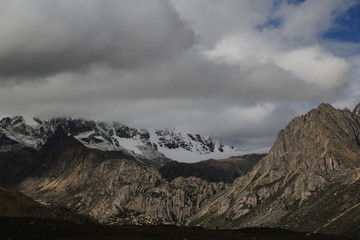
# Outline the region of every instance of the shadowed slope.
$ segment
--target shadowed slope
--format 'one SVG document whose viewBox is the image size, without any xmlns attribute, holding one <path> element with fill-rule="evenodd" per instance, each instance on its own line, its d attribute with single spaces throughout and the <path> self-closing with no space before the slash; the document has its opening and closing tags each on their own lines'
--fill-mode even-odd
<svg viewBox="0 0 360 240">
<path fill-rule="evenodd" d="M 76 214 L 64 208 L 60 207 L 48 207 L 36 202 L 23 194 L 17 191 L 12 189 L 0 188 L 0 216 L 15 217 L 22 217 L 45 218 L 51 219 L 64 220 L 79 223 L 96 223 L 96 221 L 87 217 Z"/>
<path fill-rule="evenodd" d="M 34 170 L 36 166 L 38 157 L 38 153 L 34 150 L 28 147 L 23 146 L 16 141 L 11 139 L 5 134 L 0 131 L 0 186 L 5 187 L 15 184 L 21 180 Z"/>
<path fill-rule="evenodd" d="M 170 181 L 180 176 L 183 177 L 188 177 L 192 176 L 200 178 L 206 180 L 210 182 L 220 182 L 231 183 L 237 178 L 244 175 L 253 168 L 253 167 L 259 160 L 263 158 L 267 154 L 252 154 L 248 155 L 219 160 L 212 159 L 199 162 L 195 163 L 188 163 L 172 162 L 167 164 L 158 169 L 160 173 L 166 180 Z"/>
</svg>

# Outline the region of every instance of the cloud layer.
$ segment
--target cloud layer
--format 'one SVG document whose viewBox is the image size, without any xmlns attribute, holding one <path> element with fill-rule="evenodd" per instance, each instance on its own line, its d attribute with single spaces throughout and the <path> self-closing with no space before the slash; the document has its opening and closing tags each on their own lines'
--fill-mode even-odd
<svg viewBox="0 0 360 240">
<path fill-rule="evenodd" d="M 356 3 L 356 1 L 318 0 L 297 1 L 227 0 L 222 1 L 202 0 L 139 0 L 117 1 L 83 0 L 75 1 L 17 0 L 9 1 L 0 1 L 0 116 L 19 114 L 29 116 L 49 117 L 66 115 L 85 117 L 108 121 L 119 121 L 137 127 L 157 128 L 172 127 L 210 135 L 231 144 L 254 148 L 271 146 L 277 132 L 292 118 L 307 111 L 321 101 L 331 102 L 340 107 L 351 107 L 356 103 L 359 91 L 357 67 L 360 63 L 356 54 L 360 46 L 322 39 L 322 35 L 334 26 L 335 19 Z M 345 51 L 346 55 L 338 53 Z"/>
<path fill-rule="evenodd" d="M 0 74 L 6 82 L 7 77 L 21 77 L 25 79 L 48 76 L 63 72 L 83 70 L 95 64 L 104 64 L 116 68 L 132 69 L 155 63 L 164 61 L 168 58 L 176 57 L 193 45 L 195 39 L 193 31 L 181 20 L 173 7 L 165 1 L 144 0 L 130 1 L 107 1 L 89 0 L 71 1 L 61 0 L 56 2 L 44 0 L 27 1 L 16 0 L 12 1 L 0 1 L 0 36 L 2 40 L 0 46 Z"/>
</svg>

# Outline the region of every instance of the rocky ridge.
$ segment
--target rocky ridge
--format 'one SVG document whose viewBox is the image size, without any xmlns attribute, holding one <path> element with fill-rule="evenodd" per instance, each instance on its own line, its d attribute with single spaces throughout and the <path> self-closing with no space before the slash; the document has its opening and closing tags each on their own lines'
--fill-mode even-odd
<svg viewBox="0 0 360 240">
<path fill-rule="evenodd" d="M 28 147 L 38 150 L 41 148 L 58 127 L 62 127 L 67 133 L 72 135 L 87 147 L 107 151 L 125 151 L 132 155 L 139 161 L 147 164 L 162 165 L 169 161 L 169 158 L 180 161 L 198 159 L 205 159 L 216 156 L 228 156 L 241 153 L 240 149 L 230 146 L 224 144 L 207 136 L 203 136 L 196 134 L 181 133 L 174 130 L 159 130 L 149 131 L 145 129 L 138 130 L 116 122 L 112 123 L 98 122 L 91 120 L 72 118 L 56 118 L 48 120 L 42 120 L 38 118 L 34 118 L 36 125 L 27 125 L 23 117 L 17 116 L 13 118 L 7 117 L 0 120 L 0 132 L 8 138 Z"/>
<path fill-rule="evenodd" d="M 190 221 L 192 225 L 199 225 L 209 227 L 234 228 L 256 226 L 262 226 L 277 227 L 312 232 L 316 231 L 334 233 L 357 231 L 360 225 L 360 192 L 355 190 L 359 186 L 360 176 L 360 117 L 348 110 L 338 110 L 327 104 L 323 104 L 308 113 L 292 120 L 286 128 L 280 131 L 274 144 L 268 155 L 257 164 L 247 175 L 236 180 L 233 185 L 214 199 L 207 205 Z"/>
<path fill-rule="evenodd" d="M 172 130 L 167 129 L 163 130 L 158 130 L 150 131 L 150 141 L 157 143 L 157 150 L 161 152 L 170 158 L 179 161 L 190 162 L 194 162 L 206 159 L 213 158 L 219 159 L 220 158 L 229 157 L 233 155 L 238 155 L 242 153 L 241 149 L 223 144 L 223 143 L 208 136 L 203 136 L 199 134 L 182 133 L 174 129 Z"/>
</svg>

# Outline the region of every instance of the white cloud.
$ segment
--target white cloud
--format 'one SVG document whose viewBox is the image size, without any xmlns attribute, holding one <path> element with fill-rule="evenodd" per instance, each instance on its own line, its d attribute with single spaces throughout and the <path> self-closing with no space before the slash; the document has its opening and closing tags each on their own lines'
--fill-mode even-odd
<svg viewBox="0 0 360 240">
<path fill-rule="evenodd" d="M 0 115 L 20 115 L 47 117 L 66 115 L 86 117 L 109 121 L 115 120 L 139 127 L 173 127 L 211 135 L 232 144 L 270 146 L 276 134 L 292 118 L 307 111 L 321 100 L 338 104 L 354 104 L 359 95 L 359 77 L 353 70 L 360 66 L 357 56 L 348 57 L 358 46 L 326 42 L 319 37 L 333 25 L 333 18 L 357 1 L 308 0 L 301 4 L 289 5 L 287 1 L 239 0 L 181 0 L 145 0 L 103 1 L 99 0 L 57 1 L 36 0 L 32 1 L 0 1 L 0 81 L 8 85 L 0 87 Z M 339 48 L 345 49 L 346 55 L 338 55 Z M 13 81 L 20 77 L 25 81 Z"/>
<path fill-rule="evenodd" d="M 274 17 L 281 19 L 283 24 L 277 33 L 288 39 L 295 39 L 298 41 L 317 41 L 318 37 L 330 28 L 334 26 L 334 21 L 337 16 L 356 3 L 354 0 L 342 0 L 344 1 L 332 0 L 321 1 L 317 0 L 308 0 L 300 4 L 295 5 L 283 3 L 274 14 Z"/>
<path fill-rule="evenodd" d="M 275 60 L 278 65 L 284 69 L 292 71 L 299 78 L 309 83 L 315 84 L 325 90 L 330 90 L 335 89 L 346 82 L 347 75 L 352 65 L 344 59 L 336 57 L 322 49 L 319 45 L 315 45 L 290 51 L 282 54 Z"/>
<path fill-rule="evenodd" d="M 324 92 L 332 92 L 345 83 L 348 76 L 347 75 L 351 68 L 351 64 L 344 58 L 336 57 L 317 44 L 304 47 L 295 48 L 291 50 L 282 50 L 286 42 L 276 41 L 275 42 L 260 33 L 255 33 L 251 34 L 241 34 L 224 39 L 212 50 L 206 52 L 207 56 L 211 59 L 239 66 L 244 69 L 258 69 L 265 66 L 270 63 L 280 68 L 273 71 L 280 71 L 279 69 L 292 72 L 297 79 L 297 81 L 306 83 L 317 86 Z M 292 79 L 289 73 L 288 82 Z"/>
<path fill-rule="evenodd" d="M 179 1 L 175 0 L 171 0 L 174 4 L 175 7 L 183 18 L 187 20 L 198 36 L 201 43 L 207 46 L 211 46 L 221 40 L 225 37 L 234 33 L 252 31 L 254 27 L 265 21 L 271 12 L 271 8 L 273 4 L 273 1 L 254 0 L 226 0 L 222 1 L 214 0 L 183 0 Z"/>
<path fill-rule="evenodd" d="M 351 63 L 353 67 L 351 68 L 353 69 L 350 73 L 350 75 L 346 84 L 345 87 L 340 89 L 340 96 L 332 101 L 332 104 L 336 107 L 340 108 L 344 108 L 346 107 L 351 109 L 352 110 L 359 102 L 360 104 L 360 55 L 356 55 L 349 58 L 349 60 Z"/>
</svg>

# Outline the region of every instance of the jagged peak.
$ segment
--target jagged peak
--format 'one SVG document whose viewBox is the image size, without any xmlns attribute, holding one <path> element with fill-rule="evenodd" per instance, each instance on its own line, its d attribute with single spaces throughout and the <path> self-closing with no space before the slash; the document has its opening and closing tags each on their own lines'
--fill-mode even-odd
<svg viewBox="0 0 360 240">
<path fill-rule="evenodd" d="M 359 166 L 360 164 L 356 157 L 360 151 L 360 145 L 358 138 L 360 131 L 360 122 L 349 111 L 337 109 L 329 104 L 322 104 L 318 107 L 313 109 L 306 114 L 294 119 L 279 133 L 271 150 L 267 158 L 272 160 L 269 166 L 274 163 L 282 167 L 285 172 L 290 169 L 294 170 L 298 167 L 306 168 L 312 171 L 319 167 L 326 172 L 329 165 L 332 170 L 337 169 Z M 339 159 L 335 156 L 341 156 L 341 152 L 348 153 L 347 157 Z"/>
<path fill-rule="evenodd" d="M 23 117 L 21 116 L 14 116 L 12 117 L 5 117 L 2 119 L 1 119 L 0 123 L 4 125 L 13 125 L 11 126 L 16 125 L 25 124 L 25 121 Z"/>
<path fill-rule="evenodd" d="M 45 144 L 45 145 L 51 142 L 55 142 L 60 140 L 65 141 L 69 140 L 75 137 L 73 137 L 62 128 L 64 127 L 58 126 L 54 132 Z"/>
<path fill-rule="evenodd" d="M 328 103 L 321 103 L 318 107 L 318 109 L 330 109 L 328 108 L 333 109 L 335 108 L 330 104 Z"/>
<path fill-rule="evenodd" d="M 54 135 L 64 137 L 70 136 L 70 134 L 66 133 L 66 131 L 62 128 L 64 127 L 59 126 L 59 128 L 58 126 L 53 134 Z"/>
<path fill-rule="evenodd" d="M 93 120 L 88 119 L 79 117 L 78 118 L 74 117 L 58 117 L 56 118 L 52 118 L 46 121 L 51 122 L 57 123 L 68 122 L 75 122 L 90 123 L 95 123 L 93 124 L 97 123 Z"/>
<path fill-rule="evenodd" d="M 50 149 L 54 147 L 67 148 L 70 146 L 79 147 L 84 147 L 84 145 L 74 137 L 70 134 L 65 131 L 61 126 L 58 126 L 55 131 L 52 135 L 46 142 L 44 145 L 41 150 L 44 151 L 44 149 L 50 148 Z"/>
<path fill-rule="evenodd" d="M 43 122 L 40 118 L 36 117 L 33 118 L 33 119 L 36 123 L 40 124 L 44 123 Z"/>
<path fill-rule="evenodd" d="M 350 111 L 346 108 L 341 110 L 334 107 L 331 104 L 327 103 L 323 103 L 318 106 L 319 107 L 314 108 L 304 115 L 298 117 L 293 119 L 289 124 L 293 123 L 295 120 L 295 123 L 298 119 L 302 119 L 304 121 L 315 121 L 319 122 L 320 117 L 321 118 L 323 122 L 328 120 L 332 118 L 336 118 L 341 116 L 345 117 L 346 116 L 352 115 Z M 329 116 L 331 115 L 332 117 Z"/>
<path fill-rule="evenodd" d="M 330 104 L 328 103 L 321 103 L 319 106 L 311 110 L 309 113 L 316 112 L 330 112 L 335 110 L 339 110 L 335 108 Z"/>
</svg>

